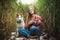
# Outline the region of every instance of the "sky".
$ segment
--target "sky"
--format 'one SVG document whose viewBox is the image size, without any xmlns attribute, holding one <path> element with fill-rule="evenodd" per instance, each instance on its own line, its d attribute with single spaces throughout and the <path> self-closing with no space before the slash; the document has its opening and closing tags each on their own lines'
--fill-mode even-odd
<svg viewBox="0 0 60 40">
<path fill-rule="evenodd" d="M 27 5 L 34 3 L 36 3 L 37 0 L 17 0 L 17 3 L 21 2 L 23 4 L 29 4 Z"/>
</svg>

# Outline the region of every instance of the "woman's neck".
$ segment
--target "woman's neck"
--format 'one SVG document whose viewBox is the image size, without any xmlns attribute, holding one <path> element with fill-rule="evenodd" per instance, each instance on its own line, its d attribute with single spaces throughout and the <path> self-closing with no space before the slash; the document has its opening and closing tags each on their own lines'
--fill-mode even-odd
<svg viewBox="0 0 60 40">
<path fill-rule="evenodd" d="M 29 15 L 29 17 L 32 17 L 36 14 L 31 14 L 33 15 Z"/>
</svg>

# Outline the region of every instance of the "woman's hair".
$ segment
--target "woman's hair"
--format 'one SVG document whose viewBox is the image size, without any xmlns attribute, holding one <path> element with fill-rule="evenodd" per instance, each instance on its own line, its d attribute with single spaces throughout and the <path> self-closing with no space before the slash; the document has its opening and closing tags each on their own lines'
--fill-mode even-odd
<svg viewBox="0 0 60 40">
<path fill-rule="evenodd" d="M 30 17 L 32 17 L 28 14 L 30 13 L 29 10 L 30 12 L 29 8 L 33 8 L 34 10 L 34 14 L 36 14 L 36 8 L 33 6 L 29 6 L 27 12 L 27 18 L 26 16 L 27 21 L 31 19 Z"/>
<path fill-rule="evenodd" d="M 34 14 L 36 14 L 36 8 L 32 6 L 29 6 L 28 9 L 28 11 L 26 12 L 30 13 L 29 10 L 30 12 L 29 8 L 33 8 L 34 10 Z"/>
</svg>

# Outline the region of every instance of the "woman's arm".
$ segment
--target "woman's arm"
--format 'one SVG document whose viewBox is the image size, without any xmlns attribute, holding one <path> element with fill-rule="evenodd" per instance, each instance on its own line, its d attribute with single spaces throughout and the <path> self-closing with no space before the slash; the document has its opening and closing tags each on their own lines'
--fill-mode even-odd
<svg viewBox="0 0 60 40">
<path fill-rule="evenodd" d="M 25 24 L 25 28 L 29 28 L 30 25 L 34 23 L 33 20 L 28 21 L 27 19 L 27 22 Z"/>
<path fill-rule="evenodd" d="M 44 32 L 46 31 L 46 27 L 44 23 L 42 21 L 41 25 L 41 29 L 43 33 Z"/>
</svg>

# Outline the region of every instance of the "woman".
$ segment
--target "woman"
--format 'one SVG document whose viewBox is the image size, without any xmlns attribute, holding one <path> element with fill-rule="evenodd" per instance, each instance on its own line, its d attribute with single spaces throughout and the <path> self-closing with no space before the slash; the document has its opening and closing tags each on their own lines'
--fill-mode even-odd
<svg viewBox="0 0 60 40">
<path fill-rule="evenodd" d="M 25 28 L 29 29 L 31 35 L 36 35 L 40 36 L 41 34 L 41 30 L 39 29 L 41 29 L 43 25 L 42 22 L 42 18 L 38 15 L 34 14 L 36 13 L 34 8 L 31 6 L 29 6 L 28 15 L 29 15 L 27 19 L 25 24 Z"/>
</svg>

